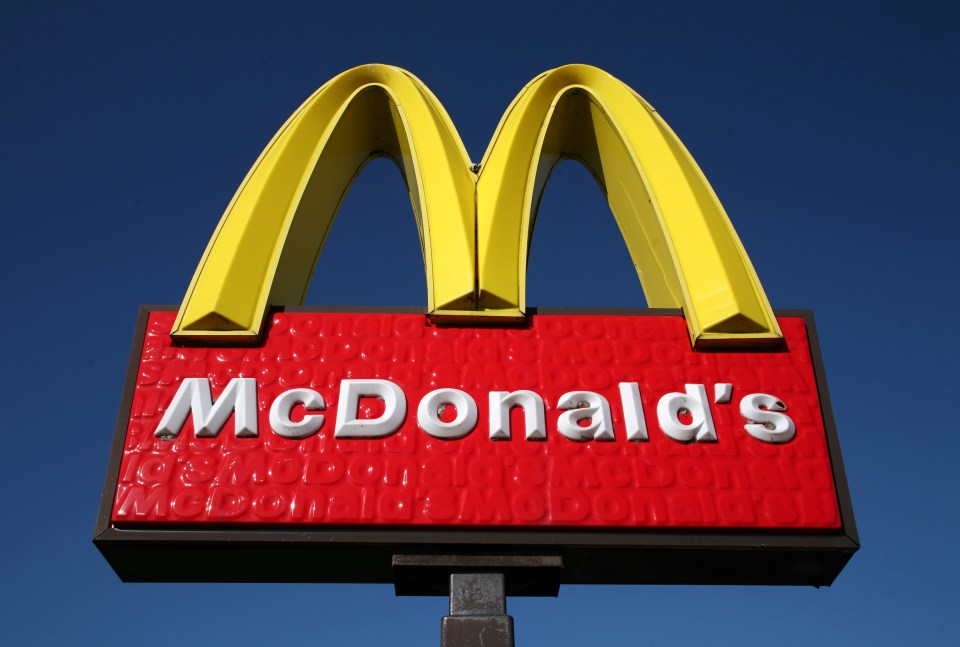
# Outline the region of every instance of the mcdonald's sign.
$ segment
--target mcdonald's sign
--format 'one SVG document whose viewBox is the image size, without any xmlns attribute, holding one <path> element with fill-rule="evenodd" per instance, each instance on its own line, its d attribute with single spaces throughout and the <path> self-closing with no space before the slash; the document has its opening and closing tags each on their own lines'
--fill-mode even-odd
<svg viewBox="0 0 960 647">
<path fill-rule="evenodd" d="M 551 555 L 562 561 L 562 582 L 660 582 L 830 584 L 859 545 L 812 318 L 808 311 L 774 311 L 722 206 L 689 153 L 653 108 L 627 86 L 599 69 L 574 64 L 540 74 L 510 103 L 480 164 L 472 164 L 443 106 L 417 77 L 393 66 L 367 65 L 342 73 L 315 92 L 278 131 L 245 178 L 214 233 L 180 306 L 141 309 L 94 541 L 124 580 L 310 581 L 393 582 L 397 555 L 411 552 L 450 555 Z M 335 310 L 300 306 L 339 203 L 364 165 L 378 155 L 394 160 L 405 178 L 421 240 L 428 293 L 426 309 Z M 553 166 L 573 157 L 589 168 L 606 195 L 652 309 L 627 311 L 550 311 L 528 307 L 525 296 L 527 258 L 538 202 Z"/>
</svg>

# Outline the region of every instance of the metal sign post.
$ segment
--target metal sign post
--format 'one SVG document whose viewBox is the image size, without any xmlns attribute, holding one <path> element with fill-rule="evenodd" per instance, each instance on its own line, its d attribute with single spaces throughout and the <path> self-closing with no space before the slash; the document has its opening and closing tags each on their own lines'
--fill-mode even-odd
<svg viewBox="0 0 960 647">
<path fill-rule="evenodd" d="M 393 559 L 396 595 L 449 595 L 449 614 L 441 620 L 441 647 L 512 647 L 514 643 L 513 618 L 506 614 L 506 599 L 508 595 L 530 597 L 556 597 L 559 592 L 563 562 L 559 555 L 520 555 L 508 556 L 486 555 L 396 555 Z"/>
<path fill-rule="evenodd" d="M 514 633 L 513 618 L 506 613 L 505 575 L 501 573 L 453 573 L 450 577 L 449 615 L 444 617 L 441 624 L 441 647 L 514 647 Z"/>
</svg>

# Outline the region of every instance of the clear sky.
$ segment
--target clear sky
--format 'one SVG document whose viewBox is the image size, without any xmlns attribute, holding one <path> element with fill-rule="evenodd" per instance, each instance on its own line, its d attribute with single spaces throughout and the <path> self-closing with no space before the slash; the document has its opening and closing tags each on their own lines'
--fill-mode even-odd
<svg viewBox="0 0 960 647">
<path fill-rule="evenodd" d="M 361 63 L 384 62 L 410 69 L 434 91 L 452 116 L 473 159 L 479 160 L 506 105 L 535 74 L 568 62 L 591 63 L 614 74 L 650 101 L 684 141 L 723 201 L 775 308 L 811 308 L 815 312 L 862 548 L 830 588 L 744 587 L 564 587 L 558 599 L 509 600 L 519 644 L 933 644 L 958 644 L 957 423 L 957 207 L 960 13 L 955 2 L 745 2 L 507 2 L 58 2 L 6 0 L 0 8 L 0 212 L 4 227 L 0 272 L 3 284 L 0 485 L 3 515 L 0 549 L 0 641 L 11 644 L 150 645 L 355 644 L 436 645 L 444 598 L 395 598 L 389 585 L 123 585 L 90 542 L 137 310 L 140 304 L 178 304 L 223 209 L 266 142 L 304 98 L 335 74 Z M 425 305 L 426 293 L 414 221 L 399 173 L 386 161 L 371 164 L 348 196 L 316 273 L 309 304 Z M 528 303 L 540 306 L 643 306 L 643 296 L 605 201 L 583 168 L 566 162 L 548 184 L 531 262 Z"/>
</svg>

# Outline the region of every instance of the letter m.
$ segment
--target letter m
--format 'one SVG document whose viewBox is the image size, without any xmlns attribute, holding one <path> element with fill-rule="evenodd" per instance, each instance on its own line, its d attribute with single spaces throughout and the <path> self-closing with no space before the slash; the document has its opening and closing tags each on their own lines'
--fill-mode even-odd
<svg viewBox="0 0 960 647">
<path fill-rule="evenodd" d="M 171 403 L 167 408 L 154 434 L 157 437 L 168 439 L 177 437 L 186 421 L 188 416 L 192 416 L 196 437 L 216 437 L 230 416 L 231 412 L 235 412 L 235 436 L 240 437 L 258 437 L 256 381 L 252 378 L 233 378 L 214 403 L 208 378 L 185 378 L 181 384 Z"/>
</svg>

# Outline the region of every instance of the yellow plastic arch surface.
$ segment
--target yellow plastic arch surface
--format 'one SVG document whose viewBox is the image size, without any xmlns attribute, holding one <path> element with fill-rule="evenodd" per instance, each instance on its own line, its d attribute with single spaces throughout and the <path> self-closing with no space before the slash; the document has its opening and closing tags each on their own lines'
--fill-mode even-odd
<svg viewBox="0 0 960 647">
<path fill-rule="evenodd" d="M 402 69 L 381 65 L 369 65 L 348 70 L 321 87 L 287 121 L 264 150 L 228 206 L 200 262 L 174 326 L 174 337 L 193 339 L 256 339 L 269 304 L 302 304 L 316 262 L 343 197 L 364 165 L 374 157 L 387 156 L 398 164 L 406 180 L 423 247 L 430 310 L 475 308 L 475 232 L 474 199 L 475 181 L 464 146 L 442 105 L 418 79 Z"/>
<path fill-rule="evenodd" d="M 525 87 L 508 108 L 484 158 L 477 193 L 479 304 L 489 308 L 525 308 L 526 265 L 536 211 L 549 174 L 558 162 L 566 158 L 578 159 L 593 174 L 607 197 L 640 278 L 647 301 L 651 307 L 683 307 L 693 342 L 699 345 L 726 339 L 780 339 L 779 327 L 747 255 L 716 195 L 682 143 L 648 103 L 623 83 L 599 69 L 583 65 L 569 65 L 541 74 Z"/>
<path fill-rule="evenodd" d="M 375 156 L 388 156 L 400 166 L 407 184 L 423 247 L 430 313 L 466 321 L 479 317 L 522 318 L 525 310 L 526 265 L 537 207 L 551 170 L 563 158 L 577 158 L 592 172 L 606 195 L 629 250 L 650 307 L 683 307 L 692 341 L 697 345 L 728 341 L 761 341 L 781 338 L 779 328 L 750 262 L 721 204 L 688 152 L 651 106 L 624 84 L 598 68 L 572 64 L 541 74 L 525 87 L 508 108 L 475 176 L 459 136 L 439 102 L 419 80 L 400 68 L 370 64 L 347 71 L 323 86 L 287 121 L 258 159 L 227 209 L 201 261 L 175 323 L 173 335 L 189 339 L 256 339 L 268 305 L 302 303 L 318 255 L 344 195 L 364 164 Z"/>
</svg>

